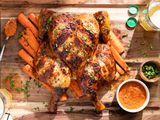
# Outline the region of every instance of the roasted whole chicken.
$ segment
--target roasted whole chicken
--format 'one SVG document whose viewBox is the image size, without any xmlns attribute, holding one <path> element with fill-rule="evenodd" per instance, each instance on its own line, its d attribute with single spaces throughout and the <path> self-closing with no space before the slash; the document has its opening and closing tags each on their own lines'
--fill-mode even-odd
<svg viewBox="0 0 160 120">
<path fill-rule="evenodd" d="M 97 91 L 104 81 L 109 82 L 116 79 L 117 67 L 114 57 L 111 51 L 111 43 L 109 34 L 110 32 L 110 22 L 109 17 L 107 12 L 100 11 L 94 14 L 70 14 L 68 13 L 62 14 L 46 9 L 42 9 L 38 18 L 38 22 L 37 26 L 38 30 L 38 49 L 33 57 L 32 64 L 24 67 L 24 71 L 44 85 L 52 94 L 52 98 L 49 105 L 49 112 L 56 112 L 57 108 L 57 102 L 63 100 L 64 96 L 67 96 L 66 92 L 69 88 L 73 91 L 76 96 L 80 97 L 84 95 L 88 96 L 91 100 L 97 109 L 97 110 L 101 111 L 105 109 L 105 107 L 99 99 L 97 95 Z M 102 42 L 102 38 L 106 43 Z"/>
</svg>

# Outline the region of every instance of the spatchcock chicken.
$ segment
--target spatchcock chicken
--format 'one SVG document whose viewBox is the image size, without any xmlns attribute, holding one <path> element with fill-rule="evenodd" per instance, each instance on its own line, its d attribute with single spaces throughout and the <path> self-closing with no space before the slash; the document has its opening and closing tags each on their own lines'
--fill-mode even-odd
<svg viewBox="0 0 160 120">
<path fill-rule="evenodd" d="M 70 14 L 68 13 L 62 14 L 46 9 L 41 9 L 38 20 L 39 44 L 39 48 L 34 58 L 33 63 L 32 70 L 34 78 L 44 85 L 48 89 L 50 90 L 53 96 L 49 104 L 49 112 L 57 112 L 57 103 L 62 100 L 64 96 L 67 96 L 67 90 L 70 89 L 79 97 L 84 95 L 88 96 L 97 109 L 97 110 L 101 111 L 105 109 L 105 105 L 101 102 L 97 95 L 97 91 L 104 81 L 109 82 L 115 79 L 116 69 L 116 65 L 110 47 L 109 35 L 110 29 L 110 22 L 109 17 L 107 12 L 101 11 L 94 14 Z M 107 42 L 103 43 L 101 39 Z"/>
</svg>

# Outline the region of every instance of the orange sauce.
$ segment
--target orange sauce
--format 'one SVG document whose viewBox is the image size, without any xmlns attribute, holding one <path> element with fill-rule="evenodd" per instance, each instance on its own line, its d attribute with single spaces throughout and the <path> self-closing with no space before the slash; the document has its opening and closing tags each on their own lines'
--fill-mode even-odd
<svg viewBox="0 0 160 120">
<path fill-rule="evenodd" d="M 12 19 L 10 20 L 9 20 L 6 24 L 4 28 L 5 35 L 9 37 L 13 36 L 16 32 L 17 26 L 16 20 Z"/>
<path fill-rule="evenodd" d="M 146 97 L 146 92 L 143 86 L 140 84 L 136 82 L 129 82 L 125 84 L 120 88 L 119 94 L 119 98 L 120 102 L 125 108 L 130 109 L 136 109 L 142 106 L 143 105 L 145 101 L 147 96 Z"/>
</svg>

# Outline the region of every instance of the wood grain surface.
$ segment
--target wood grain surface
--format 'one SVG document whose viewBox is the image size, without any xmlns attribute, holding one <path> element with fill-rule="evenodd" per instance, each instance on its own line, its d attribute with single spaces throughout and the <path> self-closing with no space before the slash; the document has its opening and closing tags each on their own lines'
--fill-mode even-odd
<svg viewBox="0 0 160 120">
<path fill-rule="evenodd" d="M 83 4 L 108 4 L 106 5 L 110 4 L 114 4 L 118 5 L 123 4 L 138 4 L 140 5 L 145 4 L 150 0 L 44 0 L 46 1 L 42 0 L 1 0 L 2 5 L 13 4 L 13 3 L 16 4 L 27 4 L 25 5 L 29 4 L 27 5 L 32 4 L 32 5 L 35 4 L 64 4 L 62 5 L 67 4 L 78 4 L 76 3 Z"/>
<path fill-rule="evenodd" d="M 13 104 L 10 112 L 16 120 L 37 120 L 60 119 L 72 119 L 70 120 L 79 119 L 103 119 L 107 120 L 128 119 L 140 120 L 142 119 L 146 120 L 150 119 L 159 120 L 160 116 L 160 82 L 152 84 L 148 84 L 146 83 L 150 90 L 151 98 L 149 104 L 145 110 L 136 114 L 130 114 L 125 112 L 120 109 L 116 102 L 115 95 L 116 87 L 120 82 L 118 81 L 108 85 L 98 92 L 99 96 L 103 102 L 107 106 L 107 110 L 101 114 L 97 114 L 94 110 L 94 108 L 88 98 L 84 97 L 78 100 L 74 98 L 70 91 L 68 91 L 70 96 L 69 100 L 65 103 L 59 103 L 58 114 L 56 115 L 48 114 L 46 106 L 50 98 L 50 94 L 43 88 L 39 88 L 31 81 L 29 95 L 27 99 L 23 93 L 17 93 L 16 91 L 10 90 L 13 95 Z M 125 48 L 125 53 L 122 55 L 125 59 L 131 70 L 129 78 L 138 78 L 140 79 L 138 73 L 139 65 L 144 61 L 152 59 L 160 61 L 160 32 L 148 32 L 144 31 L 142 27 L 138 25 L 136 28 L 131 30 L 127 28 L 125 24 L 127 19 L 131 16 L 128 15 L 128 8 L 127 8 L 131 1 L 124 3 L 124 1 L 115 0 L 111 7 L 107 4 L 102 6 L 96 5 L 85 4 L 84 6 L 80 5 L 73 6 L 71 5 L 63 6 L 58 4 L 57 7 L 50 7 L 52 6 L 43 3 L 44 1 L 37 2 L 36 0 L 32 3 L 40 4 L 44 4 L 44 7 L 49 7 L 49 8 L 58 12 L 83 13 L 93 13 L 101 10 L 108 11 L 110 16 L 111 21 L 112 29 L 116 34 L 118 36 L 123 37 L 121 40 Z M 16 82 L 16 86 L 20 87 L 24 83 L 28 80 L 32 81 L 20 70 L 26 64 L 23 60 L 18 57 L 17 53 L 22 47 L 18 44 L 18 40 L 17 38 L 19 33 L 24 28 L 18 23 L 18 30 L 15 36 L 9 40 L 8 44 L 7 44 L 2 62 L 0 62 L 0 83 L 1 88 L 6 88 L 10 89 L 9 85 L 6 83 L 5 79 L 8 75 L 13 74 L 14 76 L 13 78 Z M 3 34 L 3 27 L 6 22 L 9 18 L 16 18 L 19 12 L 23 12 L 27 15 L 28 13 L 33 12 L 38 14 L 43 5 L 37 5 L 22 7 L 15 6 L 10 8 L 5 6 L 7 1 L 2 0 L 3 6 L 1 10 L 1 44 L 5 36 Z M 113 6 L 117 2 L 121 2 L 124 6 Z M 142 4 L 139 0 L 135 0 L 132 4 Z M 88 1 L 88 3 L 95 3 L 97 2 L 93 0 Z M 128 77 L 123 76 L 121 80 L 128 79 Z M 52 2 L 52 0 L 46 0 L 46 3 Z M 20 0 L 22 5 L 24 0 Z M 104 1 L 102 0 L 101 5 Z M 136 17 L 138 20 L 138 15 Z M 145 1 L 142 2 L 145 3 Z"/>
</svg>

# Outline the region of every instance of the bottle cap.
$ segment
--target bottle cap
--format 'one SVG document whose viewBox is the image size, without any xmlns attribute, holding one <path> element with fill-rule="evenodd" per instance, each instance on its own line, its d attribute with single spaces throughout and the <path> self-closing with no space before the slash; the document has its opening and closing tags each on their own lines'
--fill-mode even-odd
<svg viewBox="0 0 160 120">
<path fill-rule="evenodd" d="M 127 21 L 127 25 L 128 27 L 133 28 L 137 25 L 137 21 L 134 17 L 130 17 Z"/>
<path fill-rule="evenodd" d="M 133 15 L 136 15 L 138 13 L 139 9 L 139 7 L 135 5 L 130 5 L 129 8 L 129 13 Z"/>
</svg>

